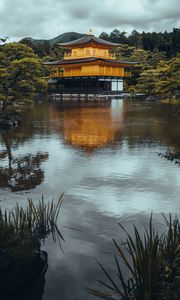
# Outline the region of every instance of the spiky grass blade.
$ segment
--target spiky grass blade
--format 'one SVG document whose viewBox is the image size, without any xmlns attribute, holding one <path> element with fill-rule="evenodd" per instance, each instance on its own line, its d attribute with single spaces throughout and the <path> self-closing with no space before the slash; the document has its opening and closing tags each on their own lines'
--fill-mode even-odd
<svg viewBox="0 0 180 300">
<path fill-rule="evenodd" d="M 179 299 L 180 287 L 178 289 L 178 281 L 180 270 L 180 223 L 177 217 L 172 217 L 171 213 L 169 217 L 163 216 L 164 220 L 168 230 L 162 235 L 155 231 L 153 224 L 152 214 L 151 214 L 148 228 L 145 228 L 144 232 L 142 235 L 134 225 L 133 230 L 133 235 L 130 235 L 120 223 L 119 225 L 126 235 L 126 241 L 120 244 L 113 239 L 113 242 L 119 255 L 115 255 L 115 263 L 119 280 L 119 282 L 115 283 L 111 276 L 100 263 L 98 263 L 111 284 L 110 286 L 102 281 L 99 281 L 103 286 L 120 295 L 118 299 L 123 300 L 166 300 Z M 93 290 L 94 295 L 107 299 L 112 299 L 112 293 L 109 293 Z M 123 275 L 119 259 L 126 267 L 130 276 L 126 281 Z"/>
</svg>

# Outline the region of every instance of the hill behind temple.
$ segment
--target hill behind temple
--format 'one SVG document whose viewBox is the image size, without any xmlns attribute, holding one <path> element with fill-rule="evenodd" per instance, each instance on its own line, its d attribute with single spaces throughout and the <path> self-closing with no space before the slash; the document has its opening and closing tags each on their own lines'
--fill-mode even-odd
<svg viewBox="0 0 180 300">
<path fill-rule="evenodd" d="M 26 37 L 21 40 L 20 41 L 20 42 L 25 43 L 32 43 L 35 47 L 41 46 L 46 43 L 47 43 L 52 46 L 53 45 L 59 43 L 69 42 L 82 37 L 85 34 L 81 34 L 76 32 L 67 32 L 62 34 L 61 34 L 54 38 L 47 40 L 49 39 L 35 39 L 30 37 Z"/>
</svg>

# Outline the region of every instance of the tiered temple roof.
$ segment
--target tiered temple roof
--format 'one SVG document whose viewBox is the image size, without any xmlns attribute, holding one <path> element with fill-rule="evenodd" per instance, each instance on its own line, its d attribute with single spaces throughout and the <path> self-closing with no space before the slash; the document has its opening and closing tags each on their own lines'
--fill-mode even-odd
<svg viewBox="0 0 180 300">
<path fill-rule="evenodd" d="M 64 43 L 60 43 L 59 46 L 67 48 L 73 47 L 82 46 L 90 44 L 93 44 L 105 46 L 109 48 L 119 47 L 120 45 L 121 44 L 114 43 L 104 40 L 100 38 L 98 38 L 91 34 L 88 34 L 83 37 L 70 42 Z"/>
<path fill-rule="evenodd" d="M 91 63 L 96 61 L 100 61 L 109 63 L 114 64 L 120 64 L 124 66 L 129 66 L 137 64 L 137 62 L 125 61 L 113 60 L 100 58 L 98 57 L 88 57 L 88 58 L 70 59 L 55 61 L 49 62 L 45 62 L 44 65 L 50 65 L 48 66 L 58 65 L 62 65 L 67 64 L 65 65 L 72 64 L 87 63 Z"/>
<path fill-rule="evenodd" d="M 136 62 L 120 60 L 116 60 L 116 54 L 114 48 L 120 47 L 120 44 L 110 42 L 96 37 L 91 32 L 80 38 L 70 42 L 58 44 L 59 46 L 68 49 L 64 54 L 63 60 L 60 60 L 44 63 L 51 71 L 49 84 L 54 84 L 53 91 L 83 91 L 81 90 L 88 91 L 119 91 L 122 85 L 122 77 L 131 77 L 130 68 L 136 64 Z M 58 79 L 55 82 L 54 79 Z"/>
</svg>

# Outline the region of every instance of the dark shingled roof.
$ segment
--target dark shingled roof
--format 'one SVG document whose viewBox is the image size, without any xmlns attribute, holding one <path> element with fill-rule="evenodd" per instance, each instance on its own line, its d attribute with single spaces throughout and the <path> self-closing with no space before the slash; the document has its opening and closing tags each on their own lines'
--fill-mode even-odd
<svg viewBox="0 0 180 300">
<path fill-rule="evenodd" d="M 112 64 L 119 64 L 119 63 L 127 65 L 132 65 L 137 64 L 137 62 L 123 61 L 119 61 L 106 59 L 94 57 L 90 57 L 88 58 L 74 59 L 64 60 L 48 62 L 42 63 L 45 65 L 53 66 L 54 65 L 61 65 L 84 63 L 89 63 L 100 60 L 100 61 L 109 62 Z"/>
<path fill-rule="evenodd" d="M 64 43 L 60 43 L 59 45 L 63 47 L 67 47 L 67 48 L 69 47 L 81 45 L 92 43 L 93 43 L 93 42 L 97 44 L 106 46 L 111 47 L 117 47 L 121 45 L 116 43 L 111 43 L 111 42 L 98 38 L 93 35 L 86 35 L 83 37 L 70 42 Z"/>
</svg>

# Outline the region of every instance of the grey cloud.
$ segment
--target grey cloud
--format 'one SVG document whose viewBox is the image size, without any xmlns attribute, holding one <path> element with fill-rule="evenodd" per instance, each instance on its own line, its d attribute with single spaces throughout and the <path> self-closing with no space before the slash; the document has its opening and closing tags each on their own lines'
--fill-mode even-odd
<svg viewBox="0 0 180 300">
<path fill-rule="evenodd" d="M 88 2 L 85 0 L 78 1 L 70 0 L 31 0 L 27 1 L 21 0 L 1 0 L 0 5 L 0 34 L 12 37 L 20 37 L 29 36 L 41 38 L 51 38 L 63 32 L 72 31 L 85 32 L 91 27 L 96 28 L 96 35 L 105 30 L 109 32 L 116 28 L 130 32 L 133 28 L 140 30 L 152 30 L 159 31 L 170 30 L 174 27 L 179 27 L 180 23 L 179 19 L 180 11 L 179 0 L 173 0 L 169 1 L 165 0 L 92 0 Z"/>
<path fill-rule="evenodd" d="M 61 16 L 61 10 L 62 12 L 61 5 L 56 0 L 48 1 L 44 1 L 40 0 L 37 2 L 36 0 L 32 0 L 28 2 L 21 0 L 1 0 L 5 2 L 4 3 L 3 7 L 0 7 L 0 24 L 1 32 L 11 36 L 22 37 L 29 35 L 39 36 L 43 35 L 47 28 L 57 22 L 57 21 Z"/>
<path fill-rule="evenodd" d="M 78 6 L 76 1 L 68 0 L 69 1 L 64 1 L 63 6 L 63 8 L 69 16 L 70 17 L 74 18 L 78 20 L 79 19 L 84 19 L 88 17 L 90 17 L 92 10 L 94 10 L 93 5 L 94 0 L 90 2 L 85 1 L 87 0 L 81 0 L 79 5 Z"/>
<path fill-rule="evenodd" d="M 144 29 L 152 28 L 152 26 L 156 27 L 156 31 L 162 28 L 162 22 L 168 25 L 173 20 L 175 25 L 180 24 L 179 22 L 180 8 L 177 0 L 173 0 L 169 3 L 163 0 L 156 0 L 152 1 L 150 0 L 146 0 L 141 2 L 136 0 L 137 1 L 129 1 L 129 6 L 123 1 L 124 5 L 120 6 L 115 9 L 112 8 L 108 11 L 104 9 L 100 15 L 97 11 L 93 16 L 94 20 L 98 25 L 102 26 L 111 27 L 116 26 L 127 25 Z M 165 26 L 164 29 L 170 29 Z M 128 1 L 125 2 L 128 4 Z M 141 3 L 141 5 L 137 6 Z"/>
</svg>

